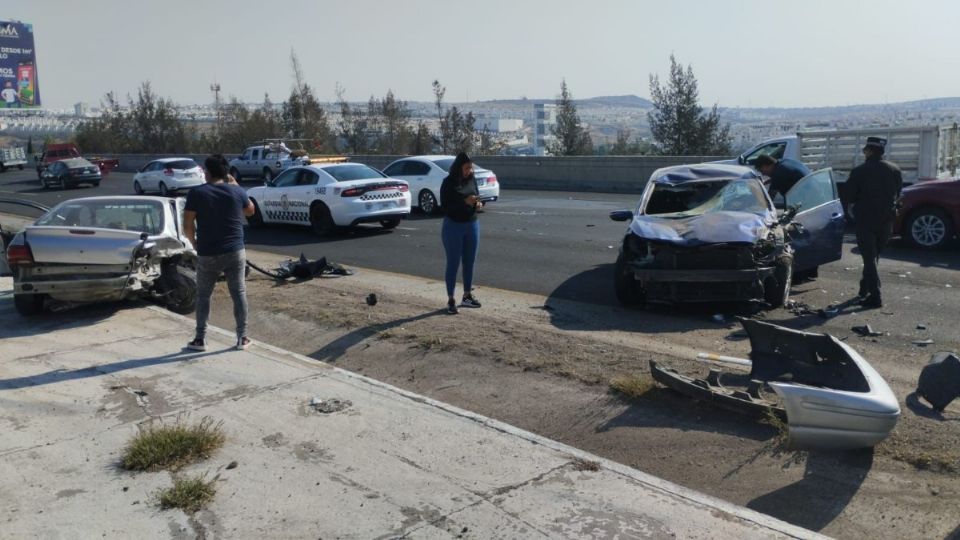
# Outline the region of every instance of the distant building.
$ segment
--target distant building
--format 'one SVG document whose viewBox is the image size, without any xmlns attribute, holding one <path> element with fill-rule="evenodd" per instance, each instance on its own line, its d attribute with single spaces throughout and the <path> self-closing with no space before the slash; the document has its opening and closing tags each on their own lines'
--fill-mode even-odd
<svg viewBox="0 0 960 540">
<path fill-rule="evenodd" d="M 541 156 L 545 155 L 546 149 L 546 141 L 551 138 L 547 127 L 555 122 L 555 105 L 551 104 L 536 103 L 534 106 L 534 130 L 533 143 L 534 155 Z"/>
<path fill-rule="evenodd" d="M 83 102 L 79 102 L 74 105 L 75 116 L 82 117 L 86 116 L 89 110 L 88 104 Z"/>
<path fill-rule="evenodd" d="M 476 131 L 487 130 L 494 133 L 505 133 L 521 131 L 525 125 L 522 119 L 502 118 L 485 115 L 480 115 L 475 118 L 474 128 Z"/>
</svg>

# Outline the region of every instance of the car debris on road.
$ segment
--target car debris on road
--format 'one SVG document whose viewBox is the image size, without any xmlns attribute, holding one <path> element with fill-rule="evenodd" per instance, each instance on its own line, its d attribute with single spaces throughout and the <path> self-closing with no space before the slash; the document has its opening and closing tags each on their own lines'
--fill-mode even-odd
<svg viewBox="0 0 960 540">
<path fill-rule="evenodd" d="M 954 352 L 940 352 L 933 355 L 930 361 L 922 370 L 918 381 L 917 392 L 923 398 L 937 411 L 942 412 L 952 401 L 960 396 L 960 357 Z"/>
<path fill-rule="evenodd" d="M 799 331 L 742 317 L 740 321 L 751 340 L 750 360 L 716 355 L 701 355 L 700 360 L 733 364 L 751 369 L 745 390 L 724 386 L 720 370 L 712 367 L 706 379 L 688 377 L 650 360 L 651 374 L 657 382 L 692 398 L 712 403 L 722 408 L 759 417 L 773 414 L 786 421 L 788 428 L 788 446 L 798 448 L 823 448 L 846 449 L 872 447 L 885 439 L 893 429 L 900 415 L 899 402 L 888 385 L 872 366 L 853 349 L 833 336 Z M 769 388 L 776 396 L 769 396 Z"/>
</svg>

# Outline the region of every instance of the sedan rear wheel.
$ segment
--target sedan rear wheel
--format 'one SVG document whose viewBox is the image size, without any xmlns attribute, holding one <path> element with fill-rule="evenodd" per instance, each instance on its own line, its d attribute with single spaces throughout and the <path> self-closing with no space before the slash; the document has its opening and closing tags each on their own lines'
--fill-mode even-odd
<svg viewBox="0 0 960 540">
<path fill-rule="evenodd" d="M 141 185 L 139 181 L 135 181 L 133 186 L 134 190 L 137 195 L 142 195 L 144 192 Z"/>
<path fill-rule="evenodd" d="M 920 209 L 911 215 L 905 228 L 907 240 L 915 246 L 926 249 L 936 249 L 945 246 L 951 239 L 954 233 L 953 225 L 946 213 L 936 208 Z"/>
<path fill-rule="evenodd" d="M 400 218 L 395 218 L 391 219 L 379 220 L 380 225 L 385 229 L 391 229 L 395 228 L 400 224 L 401 220 Z"/>
<path fill-rule="evenodd" d="M 423 189 L 418 196 L 418 204 L 421 212 L 427 215 L 430 215 L 436 212 L 438 204 L 435 197 L 432 192 L 427 189 Z"/>
<path fill-rule="evenodd" d="M 330 236 L 335 232 L 336 227 L 329 210 L 324 204 L 320 203 L 312 207 L 310 215 L 312 229 L 317 236 L 324 237 Z"/>
<path fill-rule="evenodd" d="M 167 197 L 171 194 L 168 188 L 164 182 L 159 183 L 159 192 L 160 196 Z"/>
</svg>

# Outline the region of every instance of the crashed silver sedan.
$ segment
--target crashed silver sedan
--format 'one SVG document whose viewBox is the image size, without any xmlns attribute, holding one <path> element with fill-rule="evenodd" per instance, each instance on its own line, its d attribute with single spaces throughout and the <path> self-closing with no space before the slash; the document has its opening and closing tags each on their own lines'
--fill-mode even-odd
<svg viewBox="0 0 960 540">
<path fill-rule="evenodd" d="M 182 217 L 184 200 L 145 196 L 116 196 L 73 199 L 60 203 L 14 236 L 6 249 L 6 262 L 13 276 L 15 309 L 24 316 L 41 313 L 49 300 L 73 303 L 112 301 L 134 298 L 152 299 L 179 313 L 190 313 L 194 308 L 196 289 L 195 266 L 196 254 L 183 234 Z"/>
<path fill-rule="evenodd" d="M 731 165 L 705 164 L 668 167 L 654 172 L 635 211 L 622 210 L 610 213 L 611 220 L 630 221 L 615 266 L 614 285 L 618 300 L 625 305 L 655 302 L 764 301 L 775 308 L 787 301 L 794 276 L 815 277 L 820 265 L 840 259 L 844 226 L 842 209 L 830 168 L 820 170 L 798 181 L 786 195 L 782 211 L 778 212 L 763 185 L 761 176 L 751 168 Z"/>
<path fill-rule="evenodd" d="M 848 449 L 872 447 L 884 440 L 894 428 L 901 413 L 898 400 L 886 382 L 872 366 L 851 347 L 830 335 L 798 331 L 750 319 L 740 319 L 750 339 L 751 351 L 749 361 L 721 356 L 718 360 L 749 366 L 750 372 L 746 379 L 712 369 L 706 378 L 688 377 L 651 360 L 650 365 L 653 378 L 660 383 L 690 397 L 730 410 L 756 416 L 775 415 L 786 420 L 788 428 L 788 446 L 796 448 L 817 448 Z M 775 396 L 764 395 L 764 391 L 771 389 Z"/>
</svg>

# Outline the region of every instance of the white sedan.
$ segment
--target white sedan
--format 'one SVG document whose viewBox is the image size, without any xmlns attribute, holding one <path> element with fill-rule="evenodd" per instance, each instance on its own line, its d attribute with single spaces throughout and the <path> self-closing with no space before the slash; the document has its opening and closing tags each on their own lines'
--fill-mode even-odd
<svg viewBox="0 0 960 540">
<path fill-rule="evenodd" d="M 426 214 L 435 213 L 439 208 L 440 190 L 443 179 L 448 175 L 449 168 L 453 164 L 455 156 L 414 156 L 401 159 L 393 162 L 384 169 L 384 173 L 393 178 L 398 178 L 407 181 L 413 194 L 414 205 Z M 480 200 L 485 203 L 498 200 L 500 192 L 499 184 L 496 176 L 492 171 L 482 168 L 474 164 L 474 175 L 476 179 Z"/>
<path fill-rule="evenodd" d="M 328 236 L 341 227 L 352 227 L 362 223 L 378 223 L 385 229 L 395 228 L 410 212 L 410 194 L 407 182 L 388 177 L 376 169 L 360 163 L 335 162 L 293 167 L 285 170 L 264 186 L 252 188 L 247 192 L 255 207 L 255 213 L 247 220 L 252 227 L 273 223 L 309 225 L 318 236 Z"/>
<path fill-rule="evenodd" d="M 162 196 L 166 196 L 201 185 L 205 182 L 205 176 L 203 170 L 193 159 L 184 157 L 159 159 L 149 162 L 133 176 L 133 190 L 138 195 L 148 192 L 157 192 Z"/>
</svg>

